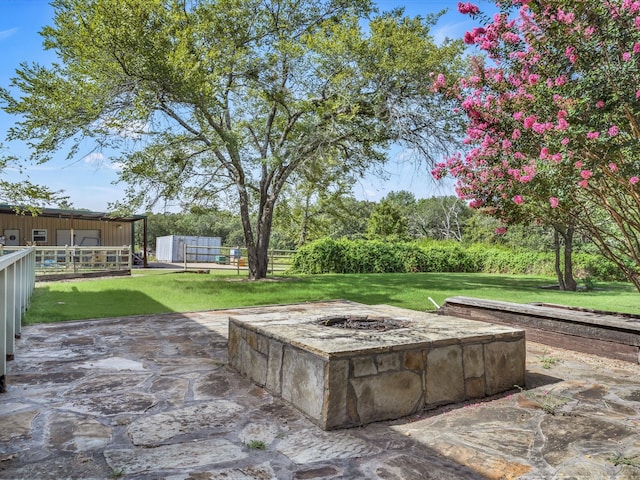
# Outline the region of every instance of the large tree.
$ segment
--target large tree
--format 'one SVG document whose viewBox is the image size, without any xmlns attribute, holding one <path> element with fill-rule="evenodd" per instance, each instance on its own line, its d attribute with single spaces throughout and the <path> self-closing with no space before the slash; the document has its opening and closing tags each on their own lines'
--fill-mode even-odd
<svg viewBox="0 0 640 480">
<path fill-rule="evenodd" d="M 437 16 L 406 18 L 400 10 L 376 16 L 369 0 L 54 0 L 54 25 L 43 30 L 44 46 L 55 51 L 60 61 L 50 67 L 23 64 L 12 86 L 18 92 L 0 91 L 5 111 L 21 116 L 9 138 L 29 140 L 37 161 L 64 147 L 71 157 L 89 140 L 98 148 L 118 148 L 122 153 L 122 179 L 131 185 L 127 199 L 119 207 L 149 207 L 156 199 L 171 198 L 208 208 L 223 199 L 236 205 L 242 219 L 251 279 L 263 278 L 267 272 L 267 253 L 276 203 L 292 174 L 325 162 L 340 162 L 344 170 L 356 174 L 386 160 L 385 150 L 392 141 L 405 142 L 430 160 L 456 139 L 456 125 L 446 101 L 431 89 L 433 71 L 457 71 L 462 46 L 454 41 L 437 46 L 429 34 Z"/>
<path fill-rule="evenodd" d="M 474 74 L 460 80 L 454 89 L 468 118 L 467 140 L 468 150 L 440 165 L 434 173 L 437 177 L 447 173 L 458 178 L 458 192 L 474 206 L 483 208 L 503 219 L 506 224 L 537 221 L 554 227 L 570 250 L 573 231 L 577 228 L 587 233 L 605 257 L 614 262 L 640 291 L 640 61 L 640 2 L 627 0 L 497 0 L 502 10 L 491 19 L 483 17 L 475 5 L 469 3 L 459 4 L 460 11 L 484 20 L 484 24 L 465 34 L 465 41 L 478 47 L 487 56 L 473 61 Z"/>
</svg>

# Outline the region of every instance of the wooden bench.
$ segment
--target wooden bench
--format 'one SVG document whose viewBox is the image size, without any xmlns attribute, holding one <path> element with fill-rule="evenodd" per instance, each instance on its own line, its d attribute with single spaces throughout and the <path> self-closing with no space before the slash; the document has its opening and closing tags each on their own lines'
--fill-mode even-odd
<svg viewBox="0 0 640 480">
<path fill-rule="evenodd" d="M 446 315 L 487 322 L 521 327 L 525 330 L 527 340 L 558 347 L 636 363 L 640 363 L 640 315 L 626 314 L 583 309 L 551 304 L 521 304 L 458 296 L 446 299 L 438 313 Z"/>
</svg>

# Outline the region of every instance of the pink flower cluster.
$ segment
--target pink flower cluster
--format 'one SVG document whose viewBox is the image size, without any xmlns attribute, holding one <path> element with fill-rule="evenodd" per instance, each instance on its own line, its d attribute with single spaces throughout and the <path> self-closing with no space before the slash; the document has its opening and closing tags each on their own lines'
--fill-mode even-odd
<svg viewBox="0 0 640 480">
<path fill-rule="evenodd" d="M 431 89 L 432 91 L 436 92 L 446 87 L 446 77 L 441 73 L 440 73 L 436 76 L 436 80 L 433 83 Z"/>
<path fill-rule="evenodd" d="M 485 28 L 479 27 L 475 27 L 469 32 L 465 32 L 463 39 L 464 43 L 470 45 L 474 44 L 480 40 L 486 32 Z"/>
<path fill-rule="evenodd" d="M 471 3 L 467 2 L 467 3 L 458 2 L 458 11 L 463 14 L 475 15 L 479 13 L 479 8 L 475 5 Z"/>
</svg>

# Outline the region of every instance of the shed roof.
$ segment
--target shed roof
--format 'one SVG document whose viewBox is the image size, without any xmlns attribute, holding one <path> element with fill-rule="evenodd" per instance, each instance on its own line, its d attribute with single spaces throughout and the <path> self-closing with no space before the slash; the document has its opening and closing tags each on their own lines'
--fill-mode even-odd
<svg viewBox="0 0 640 480">
<path fill-rule="evenodd" d="M 102 212 L 95 212 L 87 210 L 74 210 L 64 209 L 44 208 L 36 215 L 38 216 L 50 218 L 69 218 L 87 220 L 92 220 L 112 222 L 133 222 L 145 219 L 147 215 L 135 215 L 123 216 Z M 16 214 L 15 207 L 5 204 L 0 204 L 0 214 Z M 24 215 L 33 215 L 32 213 L 27 211 Z"/>
</svg>

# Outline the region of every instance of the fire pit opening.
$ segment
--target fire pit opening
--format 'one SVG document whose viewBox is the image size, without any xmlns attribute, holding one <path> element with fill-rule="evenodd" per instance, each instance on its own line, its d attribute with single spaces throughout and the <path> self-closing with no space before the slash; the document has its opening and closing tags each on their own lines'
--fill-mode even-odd
<svg viewBox="0 0 640 480">
<path fill-rule="evenodd" d="M 337 315 L 324 317 L 314 322 L 319 325 L 338 328 L 364 330 L 385 331 L 408 327 L 412 324 L 407 321 L 399 320 L 388 317 L 380 316 L 346 315 Z"/>
</svg>

